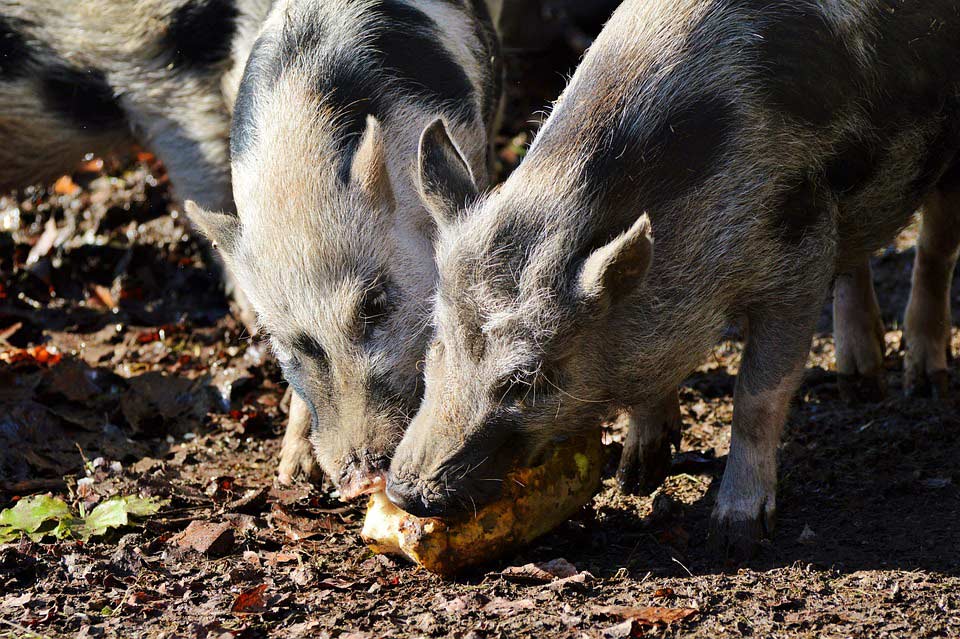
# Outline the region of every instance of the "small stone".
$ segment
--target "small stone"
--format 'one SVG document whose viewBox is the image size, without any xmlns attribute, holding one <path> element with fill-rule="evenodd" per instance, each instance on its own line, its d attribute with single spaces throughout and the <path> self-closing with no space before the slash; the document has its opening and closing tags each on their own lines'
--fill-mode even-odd
<svg viewBox="0 0 960 639">
<path fill-rule="evenodd" d="M 191 549 L 203 554 L 215 557 L 227 555 L 232 551 L 235 541 L 234 531 L 229 522 L 217 523 L 198 521 L 192 521 L 185 531 L 170 540 L 182 549 Z"/>
</svg>

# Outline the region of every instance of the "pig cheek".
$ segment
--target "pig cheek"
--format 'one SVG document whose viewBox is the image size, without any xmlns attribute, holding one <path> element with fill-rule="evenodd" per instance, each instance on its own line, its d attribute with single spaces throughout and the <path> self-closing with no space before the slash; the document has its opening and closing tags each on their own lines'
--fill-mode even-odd
<svg viewBox="0 0 960 639">
<path fill-rule="evenodd" d="M 339 429 L 337 415 L 330 405 L 329 401 L 320 400 L 307 403 L 312 412 L 310 434 L 310 441 L 314 452 L 314 456 L 325 473 L 330 477 L 334 478 L 339 477 L 342 471 L 342 460 L 348 455 L 349 450 Z"/>
</svg>

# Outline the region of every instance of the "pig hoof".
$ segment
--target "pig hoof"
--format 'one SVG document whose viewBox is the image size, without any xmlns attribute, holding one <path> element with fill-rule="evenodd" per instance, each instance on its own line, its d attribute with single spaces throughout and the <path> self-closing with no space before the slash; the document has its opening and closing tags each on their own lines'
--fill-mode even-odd
<svg viewBox="0 0 960 639">
<path fill-rule="evenodd" d="M 881 372 L 875 375 L 859 375 L 837 374 L 838 389 L 841 397 L 844 401 L 852 403 L 873 403 L 881 401 L 886 397 L 887 387 L 885 375 Z"/>
<path fill-rule="evenodd" d="M 709 537 L 711 548 L 718 557 L 735 562 L 747 561 L 755 556 L 762 540 L 771 536 L 774 528 L 775 518 L 774 511 L 764 506 L 759 513 L 752 515 L 741 512 L 731 512 L 724 514 L 713 513 Z"/>
<path fill-rule="evenodd" d="M 919 366 L 912 366 L 908 364 L 904 376 L 904 392 L 907 397 L 931 397 L 935 399 L 945 399 L 949 394 L 949 373 L 945 370 L 938 370 L 927 373 Z"/>
<path fill-rule="evenodd" d="M 648 495 L 658 488 L 669 474 L 672 458 L 670 443 L 665 441 L 659 446 L 654 447 L 645 455 L 641 451 L 624 449 L 616 475 L 617 485 L 622 493 L 627 494 Z"/>
<path fill-rule="evenodd" d="M 291 485 L 299 478 L 304 478 L 313 483 L 318 483 L 322 477 L 322 473 L 313 454 L 312 448 L 308 442 L 298 442 L 292 445 L 286 443 L 281 450 L 276 481 L 281 485 Z"/>
</svg>

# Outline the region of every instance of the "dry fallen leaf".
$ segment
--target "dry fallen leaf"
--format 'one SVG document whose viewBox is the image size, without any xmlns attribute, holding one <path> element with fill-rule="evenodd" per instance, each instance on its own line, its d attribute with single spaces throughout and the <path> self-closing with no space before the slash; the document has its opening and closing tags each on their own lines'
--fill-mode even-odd
<svg viewBox="0 0 960 639">
<path fill-rule="evenodd" d="M 535 609 L 536 605 L 532 599 L 511 600 L 498 597 L 493 599 L 482 608 L 485 613 L 500 616 L 511 616 L 522 611 Z"/>
<path fill-rule="evenodd" d="M 627 620 L 625 621 L 603 630 L 601 635 L 602 639 L 628 639 L 633 636 L 634 636 L 635 624 L 633 620 Z"/>
<path fill-rule="evenodd" d="M 575 566 L 563 558 L 559 558 L 547 562 L 531 563 L 521 566 L 514 566 L 504 569 L 500 574 L 506 579 L 512 581 L 534 583 L 547 583 L 559 578 L 567 578 L 575 576 L 579 572 Z"/>
<path fill-rule="evenodd" d="M 234 546 L 235 538 L 233 527 L 227 522 L 218 523 L 208 522 L 195 520 L 181 533 L 171 540 L 181 548 L 194 550 L 199 553 L 214 556 L 223 556 L 231 552 Z"/>
<path fill-rule="evenodd" d="M 69 175 L 64 175 L 55 182 L 53 188 L 54 192 L 59 195 L 72 195 L 78 192 L 80 188 L 72 179 Z"/>
<path fill-rule="evenodd" d="M 575 589 L 584 589 L 592 582 L 596 579 L 590 572 L 583 571 L 574 575 L 556 580 L 543 586 L 543 589 L 551 591 L 561 591 L 566 588 Z"/>
<path fill-rule="evenodd" d="M 619 605 L 609 605 L 607 606 L 596 606 L 591 610 L 594 614 L 618 617 L 630 620 L 643 626 L 651 627 L 659 625 L 667 625 L 682 621 L 696 615 L 699 611 L 693 608 L 644 607 L 638 608 Z"/>
<path fill-rule="evenodd" d="M 117 302 L 110 289 L 102 285 L 94 284 L 92 288 L 95 296 L 99 302 L 107 308 L 112 310 L 117 307 Z"/>
<path fill-rule="evenodd" d="M 270 516 L 270 521 L 273 526 L 283 532 L 290 540 L 297 541 L 332 532 L 342 532 L 347 528 L 335 515 L 324 513 L 317 517 L 305 517 L 292 514 L 286 509 L 278 504 L 273 504 Z"/>
<path fill-rule="evenodd" d="M 266 611 L 266 604 L 263 595 L 267 587 L 266 583 L 252 588 L 244 591 L 236 597 L 231 610 L 234 614 L 257 614 Z"/>
</svg>

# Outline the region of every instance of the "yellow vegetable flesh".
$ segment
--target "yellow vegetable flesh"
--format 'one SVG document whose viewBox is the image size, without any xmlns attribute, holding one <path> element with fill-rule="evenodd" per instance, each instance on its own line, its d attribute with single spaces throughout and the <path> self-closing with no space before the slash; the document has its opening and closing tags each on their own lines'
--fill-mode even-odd
<svg viewBox="0 0 960 639">
<path fill-rule="evenodd" d="M 577 439 L 557 446 L 549 458 L 539 466 L 515 470 L 506 478 L 501 496 L 495 501 L 456 519 L 417 518 L 397 508 L 380 492 L 371 497 L 361 536 L 373 552 L 405 556 L 433 573 L 451 575 L 467 567 L 494 559 L 530 542 L 565 521 L 592 497 L 600 487 L 601 443 L 598 435 L 587 440 Z"/>
</svg>

